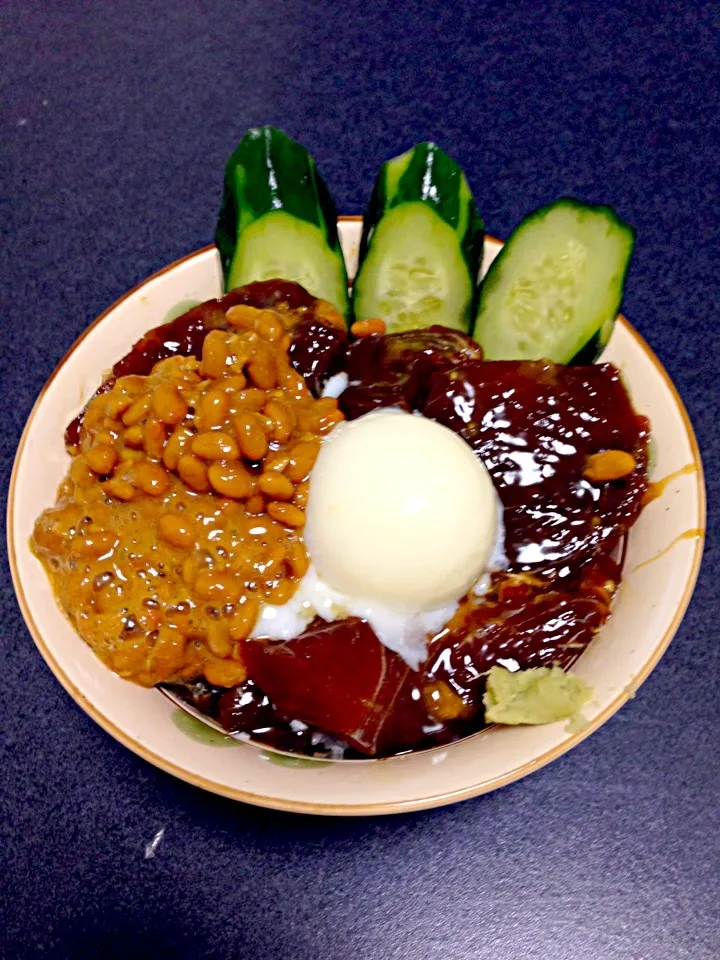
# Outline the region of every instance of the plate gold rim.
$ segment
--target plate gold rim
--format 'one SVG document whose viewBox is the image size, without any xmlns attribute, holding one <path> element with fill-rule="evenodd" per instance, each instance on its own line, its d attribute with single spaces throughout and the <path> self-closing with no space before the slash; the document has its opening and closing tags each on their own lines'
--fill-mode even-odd
<svg viewBox="0 0 720 960">
<path fill-rule="evenodd" d="M 41 390 L 30 412 L 17 449 L 9 486 L 7 513 L 7 546 L 12 579 L 19 606 L 33 640 L 55 677 L 72 698 L 101 728 L 141 758 L 181 780 L 212 793 L 256 806 L 288 812 L 338 816 L 382 815 L 415 811 L 439 807 L 491 792 L 538 770 L 575 747 L 606 722 L 644 682 L 660 660 L 680 625 L 691 599 L 701 564 L 706 523 L 706 502 L 703 469 L 698 443 L 685 406 L 672 380 L 652 349 L 623 315 L 617 319 L 645 353 L 664 381 L 680 413 L 691 450 L 695 472 L 698 507 L 698 530 L 703 532 L 696 539 L 690 568 L 683 593 L 672 620 L 641 670 L 618 696 L 582 730 L 573 734 L 556 746 L 537 757 L 490 781 L 453 791 L 401 801 L 349 805 L 279 799 L 229 787 L 190 772 L 152 751 L 117 726 L 80 692 L 53 656 L 32 616 L 20 578 L 15 549 L 14 509 L 18 467 L 39 406 L 53 381 L 84 340 L 117 307 L 144 286 L 190 260 L 204 255 L 215 247 L 208 245 L 164 267 L 129 290 L 104 311 L 82 332 L 60 360 Z M 341 222 L 362 222 L 360 215 L 338 217 Z M 502 243 L 493 237 L 486 236 L 491 243 Z"/>
</svg>

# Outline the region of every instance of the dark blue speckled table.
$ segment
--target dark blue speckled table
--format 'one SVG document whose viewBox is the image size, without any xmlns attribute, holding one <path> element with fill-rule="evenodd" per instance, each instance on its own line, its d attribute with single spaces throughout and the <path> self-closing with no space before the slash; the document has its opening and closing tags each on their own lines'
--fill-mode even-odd
<svg viewBox="0 0 720 960">
<path fill-rule="evenodd" d="M 439 811 L 374 820 L 324 820 L 264 812 L 204 794 L 150 767 L 102 732 L 65 694 L 37 654 L 16 606 L 6 564 L 2 565 L 2 696 L 0 700 L 0 957 L 209 958 L 248 960 L 478 960 L 709 960 L 720 956 L 718 605 L 718 415 L 719 124 L 718 5 L 698 2 L 507 3 L 334 0 L 50 2 L 12 0 L 2 5 L 2 394 L 2 486 L 6 489 L 14 450 L 33 399 L 64 350 L 97 313 L 152 271 L 211 241 L 223 162 L 247 126 L 271 121 L 309 145 L 344 212 L 360 212 L 379 162 L 417 140 L 435 138 L 464 164 L 490 232 L 503 237 L 526 211 L 565 192 L 614 205 L 640 234 L 624 310 L 658 352 L 688 405 L 705 457 L 711 514 L 705 561 L 693 603 L 670 650 L 634 700 L 594 736 L 552 766 L 495 794 Z M 165 832 L 154 859 L 144 859 L 145 846 L 161 827 Z"/>
</svg>

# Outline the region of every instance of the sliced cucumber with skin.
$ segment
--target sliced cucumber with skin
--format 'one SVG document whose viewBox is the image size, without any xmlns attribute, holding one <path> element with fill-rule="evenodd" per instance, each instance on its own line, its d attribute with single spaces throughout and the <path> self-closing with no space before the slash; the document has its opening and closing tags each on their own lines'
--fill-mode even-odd
<svg viewBox="0 0 720 960">
<path fill-rule="evenodd" d="M 330 194 L 306 149 L 275 128 L 268 126 L 249 130 L 229 159 L 226 167 L 223 196 L 216 229 L 216 244 L 220 254 L 226 292 L 253 281 L 276 278 L 300 283 L 315 297 L 327 300 L 346 316 L 348 312 L 348 287 L 346 269 L 337 231 L 337 213 Z"/>
<path fill-rule="evenodd" d="M 438 324 L 467 331 L 474 290 L 453 229 L 422 202 L 402 204 L 385 215 L 375 229 L 371 246 L 354 285 L 353 306 L 355 319 L 378 317 L 386 322 L 388 332 L 392 333 Z"/>
<path fill-rule="evenodd" d="M 482 347 L 487 360 L 529 360 L 548 359 L 557 363 L 592 362 L 586 358 L 606 346 L 622 299 L 624 283 L 634 244 L 635 231 L 618 217 L 610 207 L 590 206 L 570 198 L 563 198 L 530 214 L 514 231 L 490 267 L 480 289 L 479 303 L 473 336 Z"/>
<path fill-rule="evenodd" d="M 484 238 L 483 225 L 462 169 L 446 154 L 433 144 L 420 144 L 408 152 L 385 163 L 379 172 L 364 218 L 358 269 L 353 289 L 353 315 L 358 320 L 376 317 L 384 320 L 390 333 L 439 324 L 464 331 L 469 329 Z"/>
<path fill-rule="evenodd" d="M 337 267 L 336 253 L 328 246 L 322 233 L 316 225 L 297 218 L 280 209 L 267 214 L 245 229 L 234 258 L 229 290 L 254 280 L 284 279 L 299 283 L 310 293 L 333 304 L 345 314 L 347 310 L 347 278 Z"/>
</svg>

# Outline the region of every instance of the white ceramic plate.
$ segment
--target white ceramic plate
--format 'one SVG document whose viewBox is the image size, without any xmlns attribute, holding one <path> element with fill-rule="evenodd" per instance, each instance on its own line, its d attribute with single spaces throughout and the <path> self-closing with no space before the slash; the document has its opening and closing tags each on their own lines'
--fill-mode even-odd
<svg viewBox="0 0 720 960">
<path fill-rule="evenodd" d="M 215 248 L 206 248 L 169 266 L 126 295 L 94 322 L 70 349 L 44 387 L 30 415 L 19 446 L 11 482 L 8 513 L 8 545 L 15 588 L 28 628 L 48 665 L 76 702 L 108 732 L 147 761 L 199 787 L 242 801 L 278 809 L 321 814 L 377 814 L 433 807 L 491 791 L 542 767 L 584 739 L 623 705 L 650 673 L 675 633 L 691 596 L 701 558 L 705 511 L 701 461 L 692 428 L 676 389 L 650 348 L 624 319 L 619 321 L 604 357 L 621 368 L 637 410 L 651 419 L 655 444 L 654 480 L 669 478 L 663 495 L 648 505 L 630 534 L 623 582 L 611 618 L 573 668 L 594 687 L 594 698 L 584 713 L 586 725 L 570 731 L 566 722 L 537 727 L 492 728 L 445 747 L 387 760 L 337 763 L 288 758 L 212 733 L 155 690 L 140 688 L 113 675 L 81 640 L 57 607 L 48 580 L 27 546 L 36 516 L 52 503 L 69 461 L 63 445 L 63 429 L 95 391 L 102 374 L 144 334 L 186 301 L 201 301 L 221 295 L 221 272 Z M 361 218 L 341 218 L 340 233 L 351 277 L 356 270 Z M 487 240 L 485 269 L 500 247 L 499 241 Z"/>
</svg>

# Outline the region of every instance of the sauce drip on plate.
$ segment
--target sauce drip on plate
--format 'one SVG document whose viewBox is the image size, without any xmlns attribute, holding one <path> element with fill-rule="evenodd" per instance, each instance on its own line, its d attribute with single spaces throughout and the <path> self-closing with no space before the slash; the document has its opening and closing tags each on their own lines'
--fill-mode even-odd
<svg viewBox="0 0 720 960">
<path fill-rule="evenodd" d="M 664 477 L 658 480 L 649 482 L 648 487 L 643 497 L 642 504 L 643 507 L 661 497 L 672 482 L 682 476 L 687 475 L 691 475 L 697 472 L 697 466 L 693 463 L 689 463 L 670 473 Z"/>
</svg>

